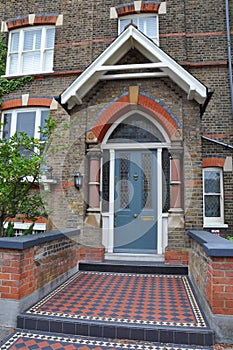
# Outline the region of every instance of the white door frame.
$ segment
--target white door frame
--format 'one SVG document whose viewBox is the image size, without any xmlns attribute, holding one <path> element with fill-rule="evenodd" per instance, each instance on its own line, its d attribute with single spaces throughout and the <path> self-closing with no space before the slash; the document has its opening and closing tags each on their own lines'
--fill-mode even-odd
<svg viewBox="0 0 233 350">
<path fill-rule="evenodd" d="M 111 185 L 114 184 L 115 172 L 115 152 L 119 150 L 141 150 L 145 149 L 147 150 L 152 149 L 157 151 L 157 203 L 158 219 L 157 226 L 158 230 L 157 235 L 157 255 L 160 255 L 164 253 L 164 249 L 167 243 L 167 214 L 163 215 L 162 210 L 162 148 L 171 148 L 170 139 L 159 123 L 150 116 L 142 112 L 137 111 L 152 122 L 161 131 L 166 141 L 162 143 L 107 143 L 108 140 L 114 129 L 125 119 L 131 114 L 136 112 L 134 111 L 128 113 L 117 120 L 108 130 L 103 140 L 101 147 L 102 150 L 109 150 L 109 160 L 110 164 L 109 175 L 109 211 L 102 213 L 102 220 L 103 224 L 102 229 L 102 242 L 105 247 L 107 253 L 113 253 L 114 245 L 114 186 Z M 101 177 L 101 189 L 102 187 L 102 175 Z"/>
</svg>

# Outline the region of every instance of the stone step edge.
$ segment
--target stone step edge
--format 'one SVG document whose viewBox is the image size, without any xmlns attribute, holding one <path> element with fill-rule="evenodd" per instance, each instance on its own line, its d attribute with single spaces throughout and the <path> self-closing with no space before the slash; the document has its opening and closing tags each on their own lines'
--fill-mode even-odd
<svg viewBox="0 0 233 350">
<path fill-rule="evenodd" d="M 78 269 L 81 271 L 91 271 L 121 273 L 126 273 L 149 274 L 153 274 L 176 275 L 188 275 L 188 266 L 174 265 L 169 265 L 161 264 L 153 265 L 141 264 L 139 265 L 131 264 L 128 262 L 125 264 L 116 262 L 111 264 L 98 262 L 93 263 L 91 262 L 79 262 Z"/>
</svg>

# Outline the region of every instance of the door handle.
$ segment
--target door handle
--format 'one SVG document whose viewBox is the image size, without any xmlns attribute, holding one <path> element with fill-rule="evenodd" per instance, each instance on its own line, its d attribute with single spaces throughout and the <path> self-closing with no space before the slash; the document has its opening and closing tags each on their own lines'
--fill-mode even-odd
<svg viewBox="0 0 233 350">
<path fill-rule="evenodd" d="M 139 217 L 137 216 L 139 215 L 135 213 L 133 216 L 135 218 Z"/>
</svg>

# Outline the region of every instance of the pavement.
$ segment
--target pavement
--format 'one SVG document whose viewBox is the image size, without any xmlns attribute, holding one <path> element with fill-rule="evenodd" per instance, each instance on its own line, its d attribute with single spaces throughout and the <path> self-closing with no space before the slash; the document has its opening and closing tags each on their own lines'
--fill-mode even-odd
<svg viewBox="0 0 233 350">
<path fill-rule="evenodd" d="M 9 335 L 14 331 L 14 328 L 5 326 L 4 325 L 0 325 L 0 345 L 2 341 Z"/>
</svg>

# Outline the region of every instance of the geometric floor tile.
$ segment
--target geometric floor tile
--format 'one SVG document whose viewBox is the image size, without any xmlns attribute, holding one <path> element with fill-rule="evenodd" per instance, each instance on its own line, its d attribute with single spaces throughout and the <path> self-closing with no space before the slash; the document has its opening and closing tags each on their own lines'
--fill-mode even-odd
<svg viewBox="0 0 233 350">
<path fill-rule="evenodd" d="M 68 337 L 64 335 L 58 335 L 47 333 L 24 331 L 18 331 L 14 332 L 1 346 L 0 349 L 3 350 L 32 350 L 36 349 L 49 350 L 73 350 L 77 349 L 84 350 L 109 350 L 118 349 L 141 350 L 193 350 L 197 349 L 208 350 L 214 350 L 210 347 L 206 348 L 202 347 L 166 344 L 146 343 L 127 341 L 118 341 L 103 339 L 91 338 L 76 336 Z"/>
<path fill-rule="evenodd" d="M 57 289 L 28 310 L 27 314 L 62 317 L 67 318 L 95 321 L 129 324 L 174 327 L 184 327 L 204 329 L 208 326 L 195 298 L 188 277 L 184 275 L 164 275 L 142 274 L 98 272 L 80 271 L 63 284 Z"/>
</svg>

